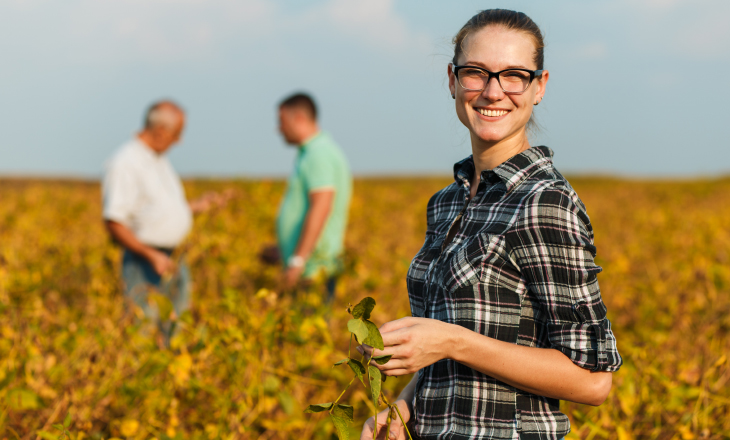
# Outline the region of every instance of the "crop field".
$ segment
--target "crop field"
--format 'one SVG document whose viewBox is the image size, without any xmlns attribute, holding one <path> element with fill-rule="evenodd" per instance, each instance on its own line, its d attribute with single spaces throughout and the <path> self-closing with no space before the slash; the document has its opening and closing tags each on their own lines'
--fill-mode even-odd
<svg viewBox="0 0 730 440">
<path fill-rule="evenodd" d="M 66 422 L 71 439 L 149 438 L 240 439 L 331 439 L 335 428 L 323 414 L 303 414 L 307 404 L 333 401 L 353 375 L 346 366 L 331 366 L 347 355 L 346 307 L 369 295 L 378 302 L 371 318 L 377 325 L 409 314 L 404 275 L 425 234 L 425 206 L 431 194 L 450 182 L 444 178 L 357 179 L 346 246 L 346 265 L 332 309 L 322 304 L 317 286 L 292 296 L 277 289 L 277 269 L 262 265 L 256 256 L 263 246 L 274 241 L 273 221 L 284 186 L 280 181 L 186 181 L 190 199 L 210 190 L 233 189 L 235 196 L 226 208 L 196 218 L 195 229 L 184 246 L 194 281 L 194 307 L 178 319 L 179 332 L 168 349 L 159 349 L 152 326 L 136 318 L 138 312 L 124 302 L 119 286 L 120 251 L 108 239 L 100 219 L 99 185 L 94 182 L 0 179 L 0 439 L 57 439 L 62 431 L 52 425 Z M 730 439 L 730 179 L 664 182 L 576 178 L 571 181 L 588 208 L 595 230 L 601 288 L 625 364 L 614 376 L 614 385 L 608 400 L 600 407 L 562 403 L 573 424 L 569 439 Z M 373 409 L 365 388 L 353 386 L 341 400 L 356 407 L 353 437 Z M 384 385 L 392 399 L 410 378 L 390 378 Z"/>
</svg>

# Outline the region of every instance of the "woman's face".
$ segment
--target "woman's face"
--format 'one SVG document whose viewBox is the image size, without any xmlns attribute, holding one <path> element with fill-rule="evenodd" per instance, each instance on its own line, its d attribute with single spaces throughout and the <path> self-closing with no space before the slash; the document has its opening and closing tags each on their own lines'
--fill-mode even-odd
<svg viewBox="0 0 730 440">
<path fill-rule="evenodd" d="M 544 71 L 541 78 L 536 78 L 523 94 L 504 94 L 496 78 L 492 78 L 483 91 L 469 91 L 460 86 L 449 65 L 449 85 L 451 92 L 455 97 L 456 112 L 460 120 L 471 132 L 472 141 L 481 141 L 491 146 L 504 140 L 525 141 L 525 127 L 531 116 L 533 105 L 542 99 L 548 78 L 548 72 Z M 465 40 L 458 64 L 476 66 L 495 72 L 510 68 L 537 69 L 534 60 L 535 47 L 532 37 L 524 32 L 506 29 L 500 26 L 488 26 L 469 35 Z"/>
</svg>

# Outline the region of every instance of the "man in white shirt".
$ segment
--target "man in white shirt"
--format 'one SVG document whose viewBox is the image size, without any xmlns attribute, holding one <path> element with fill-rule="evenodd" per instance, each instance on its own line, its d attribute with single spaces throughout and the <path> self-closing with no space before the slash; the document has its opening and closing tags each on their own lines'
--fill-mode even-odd
<svg viewBox="0 0 730 440">
<path fill-rule="evenodd" d="M 123 145 L 108 163 L 102 187 L 103 199 L 103 217 L 111 237 L 124 248 L 122 275 L 125 285 L 125 295 L 141 308 L 147 317 L 157 320 L 165 337 L 169 337 L 170 324 L 159 321 L 156 310 L 147 300 L 151 285 L 171 300 L 176 316 L 190 308 L 190 280 L 188 268 L 182 259 L 176 264 L 171 258 L 176 247 L 184 240 L 192 225 L 192 213 L 207 210 L 215 201 L 209 195 L 188 204 L 181 181 L 164 154 L 180 139 L 185 123 L 184 111 L 172 101 L 162 101 L 152 105 L 147 112 L 144 127 L 135 138 Z"/>
</svg>

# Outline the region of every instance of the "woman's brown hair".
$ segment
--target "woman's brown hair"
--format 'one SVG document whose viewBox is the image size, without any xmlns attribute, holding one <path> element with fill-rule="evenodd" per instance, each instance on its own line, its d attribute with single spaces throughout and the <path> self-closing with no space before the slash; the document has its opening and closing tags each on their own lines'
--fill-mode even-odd
<svg viewBox="0 0 730 440">
<path fill-rule="evenodd" d="M 480 12 L 473 16 L 459 31 L 453 39 L 454 49 L 453 63 L 457 66 L 459 57 L 463 52 L 463 45 L 466 38 L 472 33 L 480 30 L 490 25 L 501 26 L 507 29 L 525 32 L 533 38 L 535 47 L 534 59 L 538 70 L 543 69 L 544 57 L 544 43 L 542 34 L 536 23 L 524 13 L 503 9 L 488 9 Z"/>
</svg>

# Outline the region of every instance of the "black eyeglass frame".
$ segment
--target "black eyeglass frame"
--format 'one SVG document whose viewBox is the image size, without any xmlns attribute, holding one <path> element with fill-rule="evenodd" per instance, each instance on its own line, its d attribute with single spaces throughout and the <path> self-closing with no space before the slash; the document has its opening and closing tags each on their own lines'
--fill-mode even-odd
<svg viewBox="0 0 730 440">
<path fill-rule="evenodd" d="M 457 81 L 462 88 L 469 91 L 477 91 L 481 92 L 486 89 L 487 86 L 494 76 L 503 92 L 504 93 L 510 95 L 516 95 L 524 93 L 531 85 L 535 78 L 540 77 L 544 71 L 544 69 L 534 70 L 519 68 L 511 68 L 496 72 L 492 72 L 486 69 L 480 67 L 468 65 L 463 65 L 459 66 L 452 64 L 452 71 L 455 76 Z M 510 92 L 505 90 L 500 81 L 499 75 L 507 71 L 520 71 L 529 73 L 530 78 L 525 89 L 520 92 Z M 483 89 L 470 89 L 463 86 L 459 80 L 458 71 L 464 68 L 476 69 L 478 70 L 487 73 L 488 77 Z"/>
</svg>

